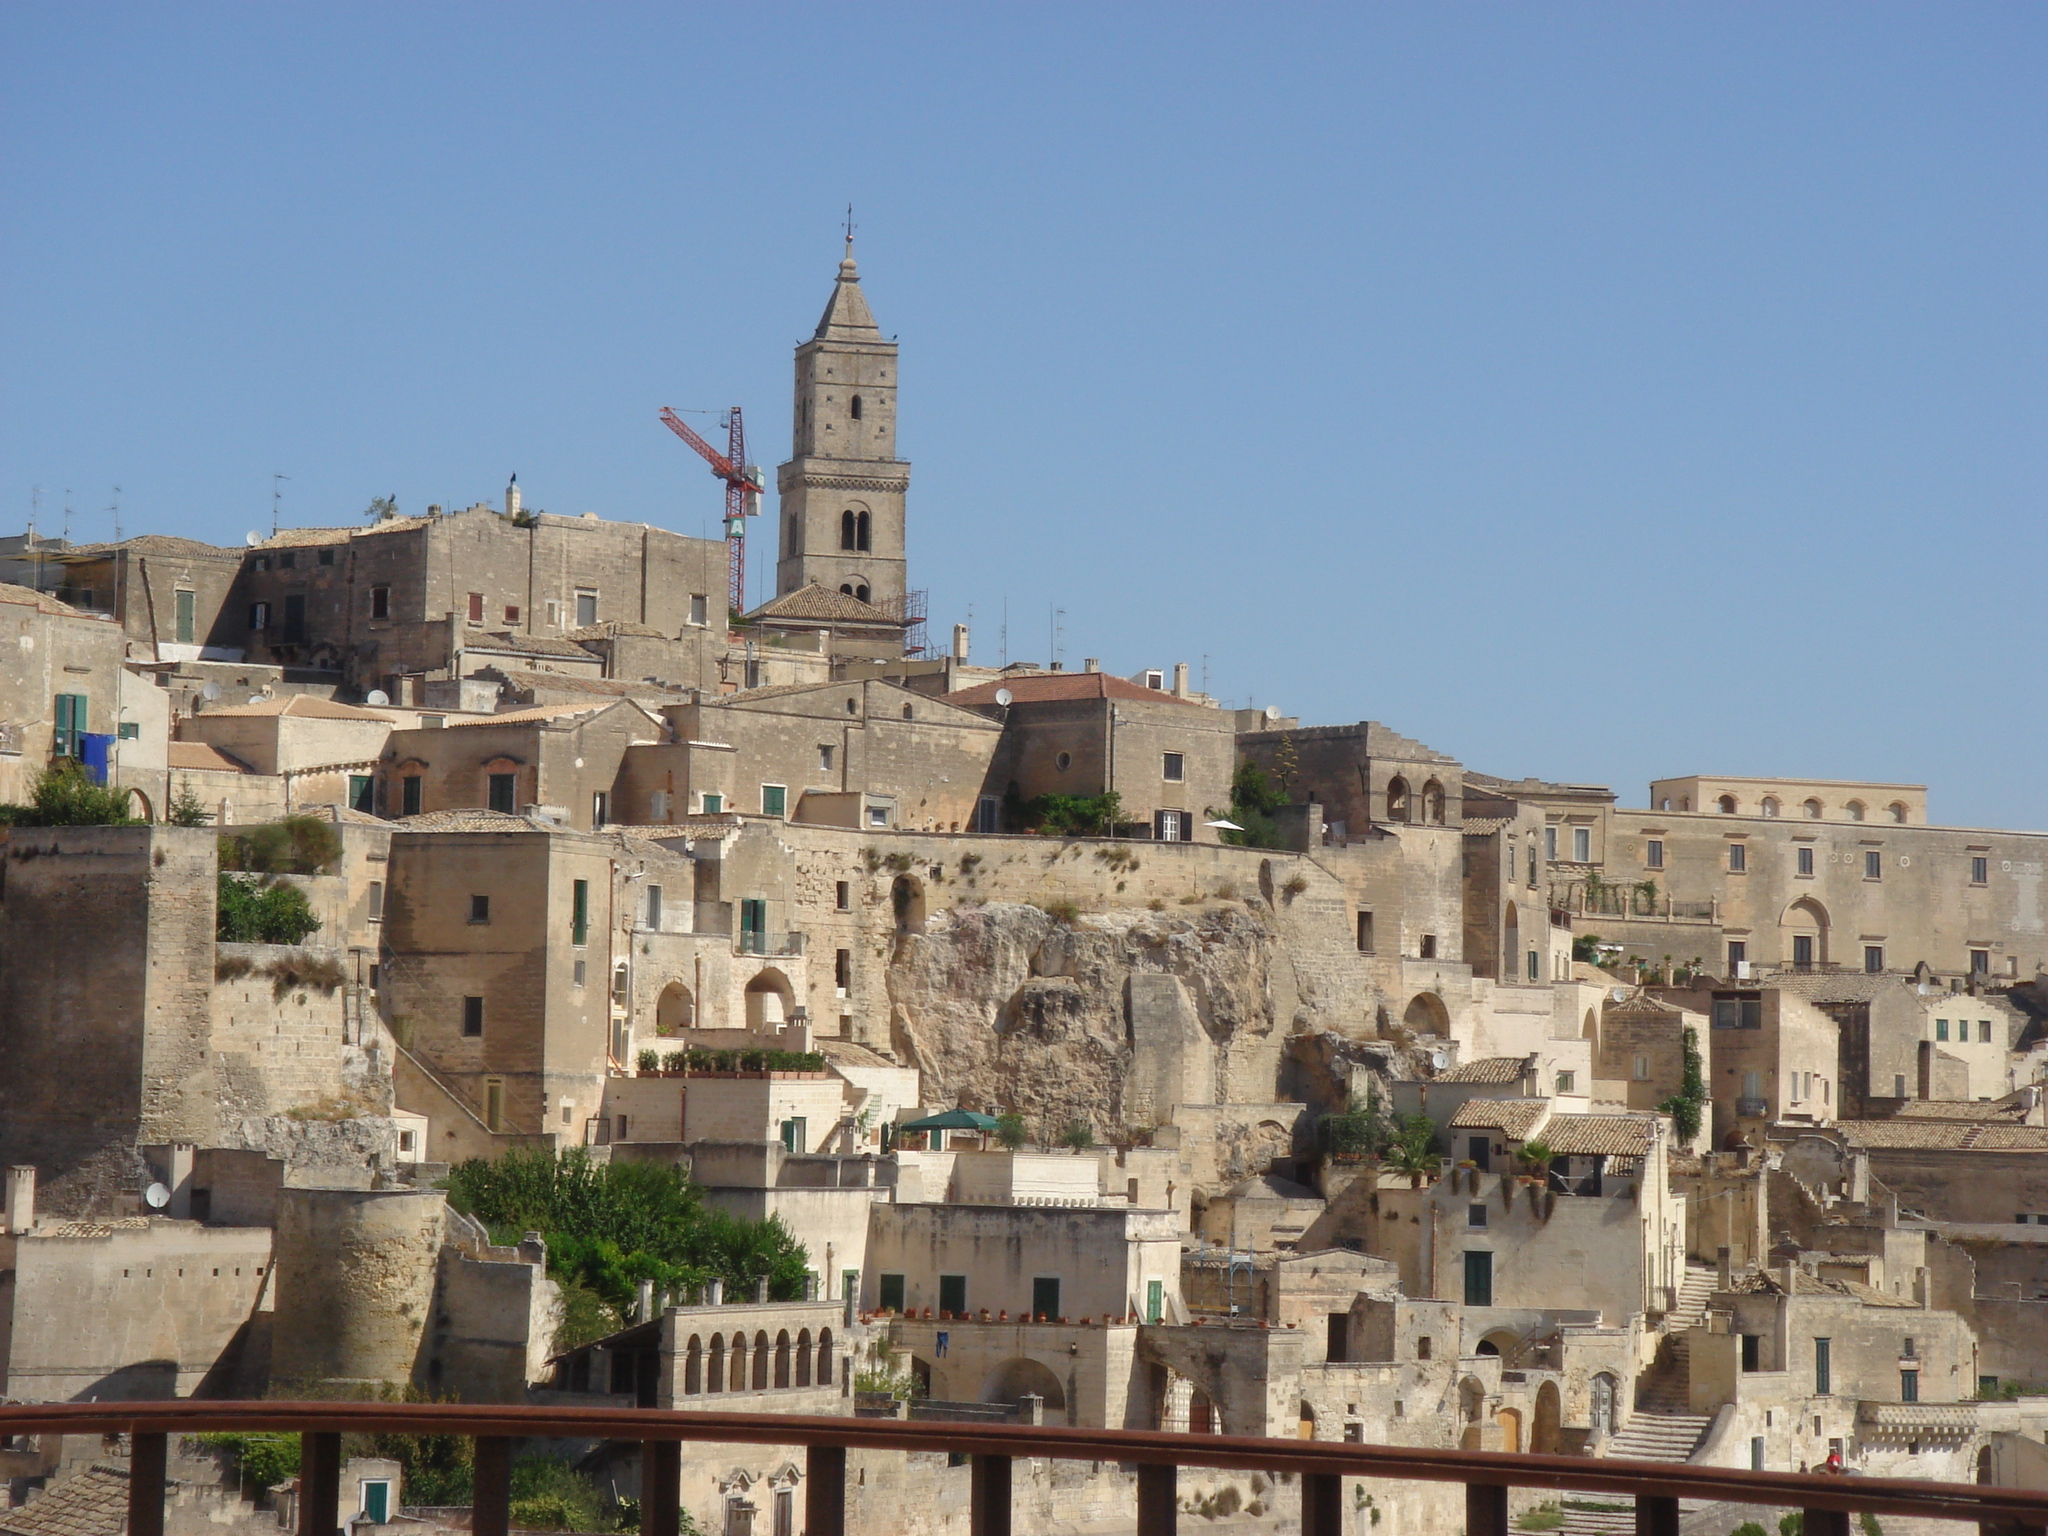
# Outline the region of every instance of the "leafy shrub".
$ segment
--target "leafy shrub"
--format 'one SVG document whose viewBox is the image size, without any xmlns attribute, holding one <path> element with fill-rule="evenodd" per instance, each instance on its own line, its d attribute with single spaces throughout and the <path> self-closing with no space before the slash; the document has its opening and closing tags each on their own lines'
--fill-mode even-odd
<svg viewBox="0 0 2048 1536">
<path fill-rule="evenodd" d="M 1069 927 L 1074 926 L 1078 921 L 1081 914 L 1079 906 L 1074 901 L 1063 899 L 1054 899 L 1039 904 L 1041 910 L 1055 921 Z"/>
<path fill-rule="evenodd" d="M 197 797 L 190 785 L 185 783 L 167 807 L 165 818 L 166 824 L 190 828 L 206 826 L 213 821 L 215 813 L 204 805 Z"/>
<path fill-rule="evenodd" d="M 43 771 L 32 790 L 29 805 L 0 804 L 0 825 L 40 827 L 143 824 L 142 819 L 132 815 L 132 801 L 128 790 L 97 784 L 80 761 L 62 758 Z"/>
<path fill-rule="evenodd" d="M 1028 827 L 1048 836 L 1102 836 L 1111 834 L 1123 815 L 1120 796 L 1112 791 L 1095 797 L 1043 795 L 1023 803 L 1019 810 L 1019 819 Z"/>
<path fill-rule="evenodd" d="M 995 1134 L 998 1141 L 1005 1148 L 1014 1151 L 1024 1146 L 1028 1138 L 1025 1122 L 1021 1115 L 1011 1112 L 998 1116 Z"/>
<path fill-rule="evenodd" d="M 258 943 L 295 945 L 322 926 L 302 890 L 287 883 L 260 885 L 223 870 L 217 877 L 217 939 L 222 942 Z"/>
<path fill-rule="evenodd" d="M 267 874 L 291 874 L 310 875 L 330 871 L 337 865 L 343 852 L 339 833 L 330 822 L 312 815 L 294 815 L 240 832 L 220 836 L 220 868 Z"/>
<path fill-rule="evenodd" d="M 291 1433 L 207 1433 L 194 1436 L 196 1443 L 223 1456 L 244 1492 L 253 1496 L 284 1482 L 300 1472 L 301 1437 Z"/>
<path fill-rule="evenodd" d="M 1076 1119 L 1069 1123 L 1059 1137 L 1060 1145 L 1077 1150 L 1085 1150 L 1095 1145 L 1092 1129 L 1086 1120 Z"/>
<path fill-rule="evenodd" d="M 636 1070 L 641 1073 L 650 1073 L 660 1069 L 661 1061 L 659 1053 L 652 1049 L 641 1049 L 636 1054 Z"/>
</svg>

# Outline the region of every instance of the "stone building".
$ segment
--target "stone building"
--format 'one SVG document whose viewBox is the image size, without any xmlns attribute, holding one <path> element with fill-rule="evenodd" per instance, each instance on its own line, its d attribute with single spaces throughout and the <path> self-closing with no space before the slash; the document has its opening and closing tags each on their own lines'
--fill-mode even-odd
<svg viewBox="0 0 2048 1536">
<path fill-rule="evenodd" d="M 570 826 L 592 832 L 622 818 L 613 812 L 622 788 L 622 766 L 633 745 L 661 742 L 668 734 L 663 722 L 639 703 L 628 699 L 600 698 L 451 720 L 441 726 L 392 731 L 382 746 L 378 769 L 378 810 L 394 819 L 479 808 L 513 816 L 535 806 L 559 808 Z"/>
<path fill-rule="evenodd" d="M 126 676 L 123 665 L 126 643 L 122 630 L 102 616 L 23 587 L 0 584 L 0 629 L 5 631 L 9 661 L 0 670 L 0 801 L 21 803 L 53 758 L 95 761 L 103 774 L 119 747 Z"/>
</svg>

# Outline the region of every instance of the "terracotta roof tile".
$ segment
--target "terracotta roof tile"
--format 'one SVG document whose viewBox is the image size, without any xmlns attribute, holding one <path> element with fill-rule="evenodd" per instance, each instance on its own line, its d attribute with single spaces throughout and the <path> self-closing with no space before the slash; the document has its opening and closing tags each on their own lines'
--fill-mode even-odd
<svg viewBox="0 0 2048 1536">
<path fill-rule="evenodd" d="M 813 582 L 798 590 L 764 603 L 746 616 L 750 620 L 776 618 L 834 622 L 847 622 L 902 627 L 900 622 L 878 607 Z"/>
<path fill-rule="evenodd" d="M 1449 1123 L 1452 1129 L 1491 1129 L 1500 1131 L 1510 1139 L 1525 1140 L 1551 1110 L 1548 1099 L 1472 1099 L 1466 1101 L 1452 1116 Z"/>
<path fill-rule="evenodd" d="M 126 1472 L 98 1463 L 50 1487 L 40 1498 L 21 1508 L 0 1512 L 0 1531 L 19 1536 L 120 1536 L 126 1527 L 129 1478 Z"/>
<path fill-rule="evenodd" d="M 441 833 L 446 832 L 539 833 L 561 829 L 544 826 L 528 818 L 479 808 L 460 808 L 406 817 L 390 824 L 395 832 Z"/>
<path fill-rule="evenodd" d="M 253 768 L 208 743 L 189 741 L 172 741 L 167 744 L 167 766 L 172 769 L 195 771 L 214 771 L 240 773 L 253 773 Z"/>
<path fill-rule="evenodd" d="M 2026 1112 L 2024 1105 L 2013 1102 L 1932 1100 L 1906 1100 L 1893 1111 L 1892 1119 L 2023 1123 Z"/>
<path fill-rule="evenodd" d="M 1519 1056 L 1482 1058 L 1450 1069 L 1438 1075 L 1433 1081 L 1444 1083 L 1509 1084 L 1521 1081 L 1528 1067 L 1527 1057 Z"/>
<path fill-rule="evenodd" d="M 1849 1144 L 1883 1150 L 1904 1149 L 2048 1152 L 2048 1129 L 1978 1122 L 1887 1119 L 1838 1121 L 1836 1129 Z"/>
<path fill-rule="evenodd" d="M 481 636 L 465 639 L 464 650 L 487 652 L 500 650 L 518 654 L 544 655 L 576 660 L 593 665 L 599 661 L 594 654 L 568 639 L 510 631 L 485 631 Z"/>
<path fill-rule="evenodd" d="M 944 702 L 964 706 L 995 704 L 997 690 L 1008 689 L 1014 703 L 1023 704 L 1105 698 L 1172 704 L 1194 709 L 1208 708 L 1190 700 L 1177 698 L 1169 691 L 1148 688 L 1106 672 L 1047 672 L 1014 676 L 977 685 L 940 696 Z"/>
<path fill-rule="evenodd" d="M 1598 1155 L 1642 1156 L 1648 1153 L 1652 1141 L 1651 1123 L 1648 1119 L 1628 1116 L 1583 1115 L 1555 1116 L 1543 1130 L 1542 1139 L 1555 1154 L 1573 1156 Z"/>
<path fill-rule="evenodd" d="M 310 695 L 294 694 L 241 705 L 209 707 L 199 712 L 205 717 L 249 718 L 280 717 L 350 720 L 394 724 L 393 716 L 368 709 Z"/>
<path fill-rule="evenodd" d="M 91 618 L 90 614 L 64 603 L 50 595 L 11 583 L 0 583 L 0 601 L 15 604 L 34 607 L 45 613 L 65 617 Z"/>
</svg>

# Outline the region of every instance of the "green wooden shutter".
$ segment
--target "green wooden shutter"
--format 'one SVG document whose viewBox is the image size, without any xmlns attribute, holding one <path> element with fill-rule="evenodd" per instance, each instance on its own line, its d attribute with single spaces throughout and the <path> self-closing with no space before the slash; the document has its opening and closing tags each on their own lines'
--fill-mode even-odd
<svg viewBox="0 0 2048 1536">
<path fill-rule="evenodd" d="M 572 907 L 572 943 L 580 947 L 588 941 L 588 903 L 589 881 L 580 879 L 573 882 Z"/>
<path fill-rule="evenodd" d="M 177 589 L 175 594 L 176 632 L 177 644 L 193 644 L 195 629 L 195 593 L 188 589 Z"/>
</svg>

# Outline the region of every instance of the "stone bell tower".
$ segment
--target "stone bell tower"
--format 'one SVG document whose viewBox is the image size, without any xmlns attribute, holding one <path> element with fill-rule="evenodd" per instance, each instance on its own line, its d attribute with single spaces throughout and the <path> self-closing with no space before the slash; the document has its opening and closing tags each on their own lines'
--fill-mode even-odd
<svg viewBox="0 0 2048 1536">
<path fill-rule="evenodd" d="M 860 287 L 850 234 L 833 291 L 813 337 L 796 349 L 792 457 L 777 470 L 781 520 L 776 594 L 785 595 L 814 582 L 863 600 L 900 619 L 906 594 L 905 501 L 911 466 L 895 457 L 898 346 L 880 333 Z"/>
</svg>

